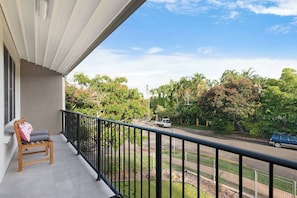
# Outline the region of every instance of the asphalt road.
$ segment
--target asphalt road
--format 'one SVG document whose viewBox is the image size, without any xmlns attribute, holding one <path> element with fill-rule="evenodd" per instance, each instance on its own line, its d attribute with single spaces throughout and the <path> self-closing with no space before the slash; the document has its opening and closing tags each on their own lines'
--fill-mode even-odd
<svg viewBox="0 0 297 198">
<path fill-rule="evenodd" d="M 252 139 L 243 139 L 237 138 L 235 139 L 230 137 L 214 135 L 212 131 L 202 131 L 183 128 L 166 128 L 166 129 L 150 125 L 148 127 L 175 133 L 209 141 L 216 142 L 222 144 L 228 145 L 233 147 L 240 148 L 268 155 L 291 160 L 293 161 L 297 161 L 297 150 L 292 149 L 280 148 L 276 148 L 270 145 L 265 141 L 259 141 Z M 261 161 L 245 157 L 243 159 L 243 165 L 258 170 L 265 172 L 268 172 L 269 164 Z M 294 170 L 286 168 L 275 166 L 274 171 L 276 175 L 287 178 L 297 181 L 297 170 Z M 220 158 L 238 162 L 238 155 L 223 151 L 219 151 L 219 156 Z M 209 147 L 201 146 L 200 151 L 201 153 L 215 156 L 215 149 Z M 191 152 L 195 152 L 197 148 L 196 144 L 186 143 L 186 151 Z M 181 149 L 181 141 L 176 139 L 174 142 L 174 149 Z M 169 145 L 169 139 L 163 138 L 162 143 L 163 147 L 166 148 L 166 145 Z M 153 141 L 154 137 L 150 140 Z"/>
<path fill-rule="evenodd" d="M 212 135 L 214 134 L 211 132 L 200 131 L 188 129 L 172 128 L 175 133 L 177 133 L 210 141 L 212 141 L 227 145 L 252 151 L 264 154 L 294 161 L 297 161 L 297 150 L 284 148 L 278 148 L 271 146 L 265 141 L 260 141 L 248 139 L 236 139 L 229 137 Z M 268 172 L 269 168 L 268 163 L 253 159 L 244 157 L 243 160 L 244 165 L 261 171 Z M 275 167 L 274 170 L 276 175 L 291 179 L 297 181 L 297 170 L 293 170 L 281 167 Z M 227 152 L 221 151 L 220 153 L 220 157 L 223 158 L 238 162 L 238 156 Z M 205 148 L 203 151 L 210 154 L 209 152 L 210 148 Z M 214 150 L 213 153 L 214 155 Z"/>
</svg>

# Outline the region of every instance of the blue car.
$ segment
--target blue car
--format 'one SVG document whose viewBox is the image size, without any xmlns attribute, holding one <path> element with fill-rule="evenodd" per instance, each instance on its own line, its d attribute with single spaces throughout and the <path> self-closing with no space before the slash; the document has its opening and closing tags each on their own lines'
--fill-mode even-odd
<svg viewBox="0 0 297 198">
<path fill-rule="evenodd" d="M 275 133 L 277 134 L 273 134 L 269 140 L 269 144 L 271 145 L 279 148 L 284 147 L 289 148 L 293 148 L 297 149 L 297 136 L 292 135 L 283 133 Z"/>
</svg>

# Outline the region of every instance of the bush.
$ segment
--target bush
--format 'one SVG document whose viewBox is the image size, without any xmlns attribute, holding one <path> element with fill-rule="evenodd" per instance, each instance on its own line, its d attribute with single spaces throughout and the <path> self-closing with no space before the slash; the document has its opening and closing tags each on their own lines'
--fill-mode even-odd
<svg viewBox="0 0 297 198">
<path fill-rule="evenodd" d="M 212 123 L 212 125 L 215 131 L 219 132 L 217 133 L 226 134 L 231 134 L 233 133 L 235 128 L 233 122 L 231 121 L 229 121 L 221 119 L 215 119 Z"/>
</svg>

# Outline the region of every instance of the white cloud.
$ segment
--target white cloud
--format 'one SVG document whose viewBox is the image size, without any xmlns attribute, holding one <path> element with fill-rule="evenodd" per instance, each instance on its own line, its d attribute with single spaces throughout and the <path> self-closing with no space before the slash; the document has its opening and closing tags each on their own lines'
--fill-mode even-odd
<svg viewBox="0 0 297 198">
<path fill-rule="evenodd" d="M 148 3 L 149 5 L 150 3 L 157 4 L 164 4 L 164 7 L 169 11 L 174 13 L 190 15 L 195 15 L 195 14 L 207 11 L 210 7 L 207 4 L 203 3 L 205 1 L 201 0 L 149 0 Z"/>
<path fill-rule="evenodd" d="M 213 52 L 213 48 L 211 47 L 201 47 L 197 49 L 198 53 L 203 54 L 209 54 Z"/>
<path fill-rule="evenodd" d="M 297 29 L 297 17 L 294 17 L 292 21 L 287 24 L 278 24 L 274 25 L 271 27 L 267 28 L 268 31 L 270 31 L 281 34 L 286 34 Z"/>
<path fill-rule="evenodd" d="M 297 27 L 297 17 L 294 17 L 292 21 L 292 22 L 289 23 L 289 25 Z"/>
<path fill-rule="evenodd" d="M 224 3 L 221 3 L 222 7 L 233 9 L 237 8 L 244 9 L 248 10 L 255 13 L 256 14 L 269 14 L 281 16 L 297 16 L 297 1 L 295 0 L 267 0 L 263 1 L 255 0 L 236 0 L 234 1 L 224 0 Z"/>
<path fill-rule="evenodd" d="M 213 80 L 218 80 L 225 70 L 237 70 L 239 73 L 252 67 L 255 73 L 263 77 L 275 78 L 279 78 L 284 67 L 289 67 L 297 70 L 297 59 L 285 59 L 257 58 L 250 59 L 244 58 L 199 58 L 191 54 L 180 54 L 164 55 L 148 54 L 140 56 L 133 56 L 123 55 L 121 51 L 117 51 L 97 48 L 94 52 L 79 65 L 73 72 L 68 75 L 71 80 L 73 73 L 82 72 L 90 77 L 94 77 L 96 74 L 107 75 L 113 78 L 125 76 L 128 80 L 128 86 L 131 88 L 138 88 L 142 93 L 146 94 L 146 84 L 151 89 L 167 83 L 171 80 L 177 81 L 182 77 L 187 76 L 191 76 L 196 73 L 204 74 L 206 78 Z"/>
<path fill-rule="evenodd" d="M 236 18 L 239 14 L 239 12 L 235 11 L 231 11 L 228 17 L 226 18 L 228 19 L 232 19 Z"/>
<path fill-rule="evenodd" d="M 149 0 L 149 2 L 158 3 L 174 3 L 178 0 Z"/>
<path fill-rule="evenodd" d="M 139 47 L 132 47 L 131 49 L 135 51 L 141 51 L 139 52 L 144 51 L 144 49 Z"/>
<path fill-rule="evenodd" d="M 297 16 L 297 0 L 267 0 L 263 1 L 259 0 L 209 0 L 205 1 L 199 0 L 149 0 L 150 3 L 160 4 L 160 3 L 164 4 L 166 8 L 170 11 L 175 13 L 186 14 L 190 14 L 190 15 L 199 13 L 218 8 L 223 9 L 230 10 L 234 11 L 233 15 L 237 12 L 233 9 L 241 9 L 248 10 L 257 14 L 271 14 L 281 16 Z"/>
<path fill-rule="evenodd" d="M 293 0 L 270 0 L 268 1 L 262 1 L 264 2 L 259 1 L 251 3 L 246 3 L 244 7 L 257 14 L 270 14 L 282 16 L 297 16 L 297 1 Z"/>
<path fill-rule="evenodd" d="M 222 1 L 218 0 L 207 0 L 208 3 L 218 6 L 223 6 L 224 4 Z"/>
<path fill-rule="evenodd" d="M 272 31 L 273 32 L 282 34 L 286 34 L 290 32 L 291 28 L 290 26 L 279 25 L 275 25 L 273 26 L 269 28 L 268 27 L 268 31 Z"/>
<path fill-rule="evenodd" d="M 158 47 L 153 47 L 147 50 L 148 55 L 149 54 L 155 54 L 160 52 L 164 50 L 163 49 Z"/>
</svg>

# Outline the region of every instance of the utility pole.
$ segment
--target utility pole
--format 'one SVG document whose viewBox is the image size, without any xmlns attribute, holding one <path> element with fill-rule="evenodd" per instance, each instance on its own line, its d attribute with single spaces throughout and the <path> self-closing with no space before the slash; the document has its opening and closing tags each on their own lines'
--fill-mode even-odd
<svg viewBox="0 0 297 198">
<path fill-rule="evenodd" d="M 147 103 L 148 113 L 148 119 L 150 119 L 150 101 L 149 90 L 148 85 L 146 85 L 147 97 L 147 101 L 148 105 Z"/>
</svg>

